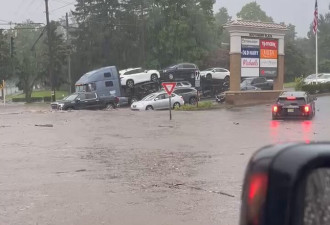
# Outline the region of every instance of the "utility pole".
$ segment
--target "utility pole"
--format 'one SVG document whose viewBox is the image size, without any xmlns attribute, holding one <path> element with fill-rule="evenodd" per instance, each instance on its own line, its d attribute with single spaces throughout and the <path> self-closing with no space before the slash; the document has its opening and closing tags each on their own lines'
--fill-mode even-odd
<svg viewBox="0 0 330 225">
<path fill-rule="evenodd" d="M 48 0 L 45 0 L 46 13 L 47 31 L 48 39 L 49 57 L 49 76 L 51 80 L 51 88 L 52 92 L 51 95 L 52 101 L 56 101 L 55 88 L 55 81 L 53 73 L 53 56 L 51 34 L 51 29 L 49 19 L 49 13 L 48 4 Z"/>
<path fill-rule="evenodd" d="M 72 92 L 72 87 L 71 70 L 71 48 L 69 48 L 68 51 L 67 63 L 68 65 L 68 71 L 69 87 L 69 94 L 73 93 Z M 68 13 L 66 13 L 66 23 L 67 39 L 67 44 L 68 48 L 70 46 L 69 35 L 69 26 L 68 17 Z"/>
<path fill-rule="evenodd" d="M 141 5 L 141 18 L 142 16 L 141 20 L 142 24 L 141 25 L 141 44 L 142 60 L 142 65 L 145 65 L 145 28 L 144 11 L 144 3 L 142 0 Z"/>
</svg>

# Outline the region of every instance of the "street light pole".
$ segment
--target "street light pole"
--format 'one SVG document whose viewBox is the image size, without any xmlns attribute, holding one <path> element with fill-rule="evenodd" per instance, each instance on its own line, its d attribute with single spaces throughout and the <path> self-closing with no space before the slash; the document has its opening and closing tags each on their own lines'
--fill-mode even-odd
<svg viewBox="0 0 330 225">
<path fill-rule="evenodd" d="M 49 75 L 51 82 L 51 88 L 52 92 L 51 95 L 52 101 L 56 101 L 55 90 L 55 81 L 53 73 L 53 58 L 51 34 L 51 29 L 49 19 L 49 13 L 48 4 L 48 0 L 45 0 L 46 13 L 47 31 L 48 40 L 49 56 L 49 66 L 48 71 L 49 69 Z"/>
</svg>

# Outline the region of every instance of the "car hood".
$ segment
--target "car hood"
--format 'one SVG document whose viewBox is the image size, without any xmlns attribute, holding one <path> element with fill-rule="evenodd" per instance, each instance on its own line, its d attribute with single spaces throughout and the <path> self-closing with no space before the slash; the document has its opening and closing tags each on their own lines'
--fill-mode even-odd
<svg viewBox="0 0 330 225">
<path fill-rule="evenodd" d="M 50 103 L 53 104 L 60 104 L 71 103 L 72 101 L 63 100 L 59 100 L 55 102 Z"/>
</svg>

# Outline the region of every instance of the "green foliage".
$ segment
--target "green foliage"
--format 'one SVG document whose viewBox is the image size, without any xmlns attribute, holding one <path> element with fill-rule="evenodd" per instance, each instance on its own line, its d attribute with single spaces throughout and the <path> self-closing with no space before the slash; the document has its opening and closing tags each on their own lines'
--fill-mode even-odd
<svg viewBox="0 0 330 225">
<path fill-rule="evenodd" d="M 302 91 L 308 92 L 310 94 L 315 94 L 326 93 L 330 93 L 330 83 L 320 83 L 316 84 L 307 84 L 302 86 Z"/>
<path fill-rule="evenodd" d="M 10 35 L 2 30 L 0 30 L 0 80 L 6 80 L 11 76 L 13 75 L 13 63 L 14 59 L 10 56 L 10 48 L 9 44 L 10 40 Z"/>
<path fill-rule="evenodd" d="M 180 111 L 192 111 L 203 110 L 210 109 L 214 108 L 214 106 L 212 102 L 210 101 L 203 101 L 198 103 L 198 108 L 197 105 L 194 105 L 186 104 L 180 107 L 176 108 L 175 109 L 175 110 Z"/>
<path fill-rule="evenodd" d="M 290 82 L 290 81 L 294 81 L 296 77 L 302 76 L 307 70 L 308 72 L 308 64 L 306 63 L 307 59 L 305 58 L 304 53 L 295 46 L 294 42 L 287 42 L 285 46 L 285 81 Z"/>
<path fill-rule="evenodd" d="M 268 22 L 273 22 L 273 21 L 272 17 L 267 16 L 265 12 L 261 9 L 260 5 L 256 2 L 252 2 L 250 3 L 249 3 L 244 6 L 243 7 L 240 12 L 237 13 L 237 17 L 238 17 L 243 20 L 255 21 Z"/>
<path fill-rule="evenodd" d="M 304 79 L 301 75 L 300 77 L 296 77 L 295 80 L 295 86 L 294 86 L 296 91 L 301 91 L 303 86 L 304 86 Z"/>
<path fill-rule="evenodd" d="M 213 9 L 214 0 L 198 0 L 180 1 L 166 0 L 162 1 L 156 0 L 146 0 L 104 1 L 90 0 L 87 5 L 86 1 L 78 0 L 76 5 L 76 9 L 73 14 L 78 24 L 78 29 L 71 34 L 74 38 L 74 43 L 76 51 L 73 56 L 73 64 L 74 74 L 80 76 L 87 71 L 102 66 L 115 65 L 121 68 L 144 66 L 156 68 L 160 69 L 171 64 L 186 61 L 202 64 L 204 58 L 210 50 L 216 47 L 218 39 L 217 36 L 218 29 L 215 28 Z"/>
</svg>

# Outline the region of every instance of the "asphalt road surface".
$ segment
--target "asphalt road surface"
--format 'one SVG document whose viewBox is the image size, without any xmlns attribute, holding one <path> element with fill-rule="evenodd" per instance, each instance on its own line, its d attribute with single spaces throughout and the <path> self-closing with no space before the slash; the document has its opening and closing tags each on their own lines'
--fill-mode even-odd
<svg viewBox="0 0 330 225">
<path fill-rule="evenodd" d="M 241 186 L 245 167 L 252 153 L 265 145 L 296 141 L 305 142 L 330 140 L 330 97 L 320 97 L 316 104 L 317 108 L 316 117 L 311 121 L 271 121 L 271 105 L 266 105 L 196 112 L 173 112 L 173 121 L 169 122 L 168 111 L 144 112 L 132 112 L 128 109 L 120 109 L 112 111 L 91 111 L 51 112 L 48 107 L 37 106 L 9 105 L 0 108 L 0 135 L 1 139 L 0 158 L 0 224 L 92 225 L 96 224 L 133 225 L 223 225 L 238 224 Z"/>
</svg>

